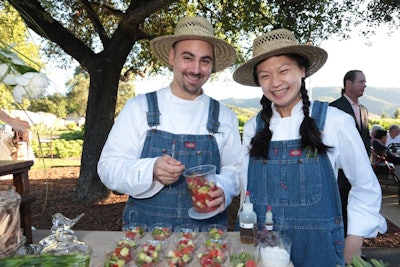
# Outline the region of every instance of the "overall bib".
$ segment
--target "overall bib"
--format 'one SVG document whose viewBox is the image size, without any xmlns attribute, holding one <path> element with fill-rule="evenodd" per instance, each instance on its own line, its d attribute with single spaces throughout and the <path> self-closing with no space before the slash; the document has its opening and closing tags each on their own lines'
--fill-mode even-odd
<svg viewBox="0 0 400 267">
<path fill-rule="evenodd" d="M 204 135 L 196 135 L 176 134 L 155 129 L 160 123 L 159 117 L 160 113 L 158 107 L 157 96 L 156 92 L 146 94 L 149 111 L 147 113 L 147 121 L 150 128 L 147 132 L 143 149 L 141 153 L 141 158 L 150 158 L 159 157 L 167 154 L 171 155 L 172 144 L 175 143 L 174 158 L 182 162 L 187 169 L 199 165 L 212 164 L 217 167 L 216 173 L 220 173 L 220 155 L 218 146 L 215 138 L 212 134 L 217 133 L 219 126 L 218 118 L 219 116 L 219 103 L 215 100 L 210 98 L 209 113 L 207 127 L 210 134 Z M 211 218 L 203 220 L 197 220 L 191 219 L 188 215 L 188 210 L 193 207 L 190 194 L 184 176 L 181 175 L 178 181 L 168 186 L 163 187 L 163 189 L 153 196 L 145 199 L 138 199 L 130 196 L 125 206 L 123 217 L 123 225 L 128 227 L 131 223 L 138 222 L 144 223 L 149 226 L 159 222 L 169 223 L 174 226 L 187 223 L 195 224 L 200 227 L 213 223 L 217 223 L 227 225 L 227 210 Z"/>
<path fill-rule="evenodd" d="M 290 238 L 292 242 L 291 253 L 291 259 L 295 267 L 328 266 L 344 266 L 343 250 L 344 246 L 344 238 L 340 199 L 337 184 L 332 167 L 326 153 L 320 154 L 310 148 L 301 149 L 301 140 L 288 140 L 286 141 L 272 141 L 269 150 L 269 159 L 263 159 L 251 157 L 249 161 L 248 176 L 248 189 L 251 193 L 251 198 L 259 222 L 264 222 L 268 204 L 272 207 L 274 226 L 274 230 Z M 328 104 L 315 101 L 312 112 L 312 116 L 316 122 L 319 129 L 323 131 Z M 259 115 L 257 117 L 257 131 L 261 130 L 264 124 Z"/>
</svg>

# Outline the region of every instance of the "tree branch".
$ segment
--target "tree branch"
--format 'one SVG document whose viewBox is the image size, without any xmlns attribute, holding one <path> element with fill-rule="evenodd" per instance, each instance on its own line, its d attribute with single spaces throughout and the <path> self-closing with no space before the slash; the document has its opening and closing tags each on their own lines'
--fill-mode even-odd
<svg viewBox="0 0 400 267">
<path fill-rule="evenodd" d="M 75 37 L 72 33 L 68 31 L 56 20 L 50 16 L 37 0 L 31 0 L 27 1 L 23 0 L 9 0 L 9 2 L 18 12 L 29 28 L 44 38 L 49 40 L 57 44 L 68 54 L 84 65 L 85 59 L 89 58 L 95 55 L 92 50 L 85 45 L 82 41 Z"/>
<path fill-rule="evenodd" d="M 109 40 L 109 38 L 103 26 L 99 20 L 98 17 L 95 12 L 92 8 L 91 5 L 93 5 L 86 0 L 80 0 L 81 3 L 87 12 L 88 17 L 93 24 L 94 27 L 96 31 L 99 35 L 99 37 L 104 46 L 106 46 Z M 101 5 L 101 9 L 102 8 L 105 6 Z"/>
<path fill-rule="evenodd" d="M 140 1 L 131 1 L 131 3 L 128 9 L 127 10 L 127 16 L 126 23 L 131 24 L 136 24 L 141 23 L 147 18 L 151 15 L 163 8 L 177 1 L 178 0 L 156 0 L 150 1 L 142 0 Z"/>
<path fill-rule="evenodd" d="M 91 2 L 90 5 L 98 8 L 104 11 L 104 14 L 108 15 L 112 15 L 121 19 L 122 19 L 125 14 L 125 13 L 119 10 L 114 9 L 109 6 L 101 4 L 102 3 L 95 2 Z"/>
<path fill-rule="evenodd" d="M 145 79 L 146 75 L 147 68 L 143 69 L 145 70 L 140 70 L 134 67 L 132 67 L 127 70 L 121 75 L 120 80 L 125 82 L 129 80 L 129 76 L 133 74 L 134 75 L 138 75 Z"/>
</svg>

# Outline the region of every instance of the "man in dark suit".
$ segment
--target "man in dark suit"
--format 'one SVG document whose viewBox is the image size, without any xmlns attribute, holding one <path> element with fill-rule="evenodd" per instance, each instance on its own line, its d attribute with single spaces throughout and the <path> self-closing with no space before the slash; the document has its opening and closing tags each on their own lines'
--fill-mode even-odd
<svg viewBox="0 0 400 267">
<path fill-rule="evenodd" d="M 349 114 L 354 118 L 355 126 L 358 130 L 365 146 L 366 151 L 370 156 L 371 139 L 368 126 L 368 111 L 364 106 L 360 104 L 358 98 L 362 96 L 366 87 L 366 79 L 364 73 L 359 70 L 351 70 L 345 74 L 343 81 L 342 97 L 330 103 L 330 106 L 340 109 Z M 343 170 L 339 169 L 338 180 L 339 189 L 341 197 L 345 236 L 347 231 L 347 208 L 348 196 L 351 186 L 349 182 L 344 174 Z"/>
</svg>

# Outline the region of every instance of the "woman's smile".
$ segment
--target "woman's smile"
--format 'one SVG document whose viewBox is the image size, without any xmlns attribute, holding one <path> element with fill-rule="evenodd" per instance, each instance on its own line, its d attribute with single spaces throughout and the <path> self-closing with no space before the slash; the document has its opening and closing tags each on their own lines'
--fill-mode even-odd
<svg viewBox="0 0 400 267">
<path fill-rule="evenodd" d="M 289 89 L 287 88 L 283 88 L 285 89 L 281 89 L 274 91 L 272 91 L 272 93 L 275 97 L 280 98 L 284 97 L 287 93 Z"/>
</svg>

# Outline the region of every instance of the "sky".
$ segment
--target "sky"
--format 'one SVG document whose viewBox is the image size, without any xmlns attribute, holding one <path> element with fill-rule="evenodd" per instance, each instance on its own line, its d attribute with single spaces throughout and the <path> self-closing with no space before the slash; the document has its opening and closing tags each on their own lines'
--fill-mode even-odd
<svg viewBox="0 0 400 267">
<path fill-rule="evenodd" d="M 343 77 L 347 71 L 355 69 L 362 70 L 366 76 L 367 86 L 376 87 L 395 87 L 400 88 L 400 73 L 399 69 L 400 55 L 400 30 L 388 37 L 387 31 L 381 31 L 372 37 L 370 43 L 367 44 L 367 37 L 355 35 L 349 40 L 341 40 L 338 38 L 333 38 L 321 43 L 320 47 L 326 50 L 328 54 L 328 59 L 324 66 L 317 72 L 306 80 L 308 88 L 320 87 L 343 86 Z M 213 82 L 208 84 L 206 92 L 217 99 L 221 99 L 230 97 L 241 98 L 246 98 L 261 97 L 262 93 L 260 88 L 243 86 L 237 84 L 229 78 L 226 78 L 228 84 L 227 89 L 223 89 L 224 84 L 219 82 L 212 86 Z"/>
<path fill-rule="evenodd" d="M 342 87 L 343 77 L 347 71 L 354 69 L 362 70 L 366 76 L 367 86 L 376 87 L 396 87 L 400 88 L 400 74 L 399 70 L 400 54 L 400 30 L 389 36 L 386 29 L 382 29 L 368 40 L 365 36 L 360 36 L 356 31 L 351 38 L 347 40 L 341 40 L 335 37 L 321 43 L 320 47 L 326 50 L 328 54 L 328 58 L 326 64 L 317 72 L 307 80 L 307 88 L 322 87 L 329 87 L 333 86 Z M 240 85 L 233 81 L 231 72 L 225 70 L 217 81 L 209 81 L 204 87 L 205 92 L 212 97 L 219 99 L 234 97 L 235 98 L 248 98 L 261 97 L 261 89 L 257 87 L 249 87 Z M 137 94 L 142 94 L 147 92 L 156 90 L 169 84 L 171 76 L 167 77 L 153 78 L 137 81 L 135 84 Z M 49 93 L 53 91 L 65 92 L 64 83 L 71 78 L 71 74 L 53 67 L 49 77 L 52 84 Z"/>
</svg>

